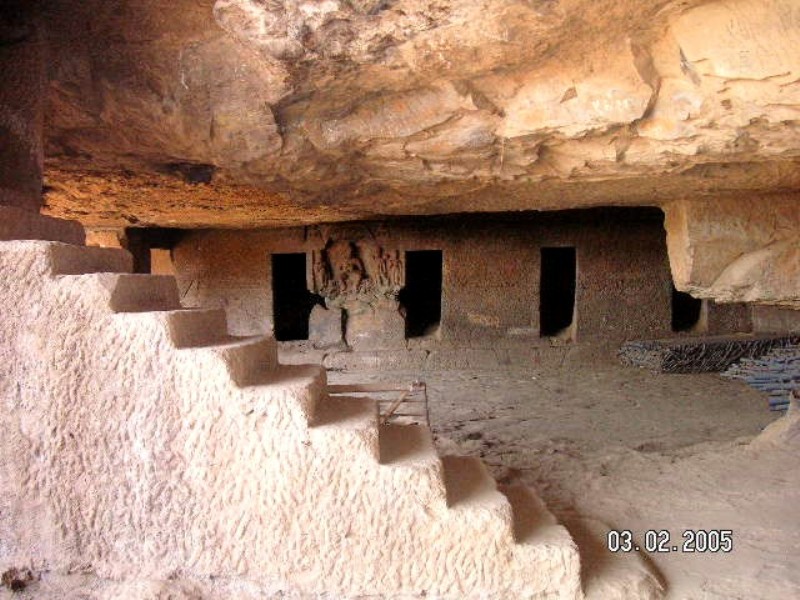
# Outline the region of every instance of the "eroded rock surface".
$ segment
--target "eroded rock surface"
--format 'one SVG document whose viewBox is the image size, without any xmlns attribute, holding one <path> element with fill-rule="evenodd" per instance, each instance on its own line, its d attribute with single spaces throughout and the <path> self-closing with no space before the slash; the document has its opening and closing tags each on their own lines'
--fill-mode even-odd
<svg viewBox="0 0 800 600">
<path fill-rule="evenodd" d="M 798 116 L 800 101 L 800 7 L 792 0 L 661 0 L 649 3 L 603 0 L 436 0 L 244 0 L 84 2 L 79 5 L 58 0 L 43 13 L 51 50 L 47 140 L 47 208 L 52 215 L 76 217 L 92 225 L 270 226 L 404 214 L 559 208 L 604 204 L 657 204 L 680 197 L 778 193 L 800 186 Z"/>
<path fill-rule="evenodd" d="M 48 242 L 10 241 L 0 243 L 0 304 L 6 308 L 0 330 L 0 427 L 4 433 L 0 449 L 0 570 L 14 587 L 27 584 L 23 566 L 31 571 L 32 589 L 40 573 L 92 575 L 118 582 L 117 592 L 99 597 L 148 598 L 248 597 L 248 587 L 261 597 L 398 598 L 526 598 L 581 599 L 580 560 L 574 541 L 532 491 L 518 485 L 500 488 L 477 457 L 439 457 L 426 426 L 382 424 L 372 399 L 328 396 L 325 369 L 311 365 L 294 367 L 278 364 L 275 338 L 229 336 L 224 310 L 182 310 L 175 280 L 167 276 L 131 274 L 132 256 L 119 249 L 88 248 Z M 215 579 L 235 579 L 244 592 L 212 593 Z M 35 597 L 65 597 L 46 589 Z"/>
<path fill-rule="evenodd" d="M 678 201 L 665 206 L 668 250 L 674 280 L 677 287 L 697 297 L 713 298 L 725 302 L 752 302 L 800 308 L 800 248 L 797 243 L 800 232 L 800 211 L 795 197 L 776 198 L 766 204 L 753 199 L 733 201 L 716 200 L 704 202 Z"/>
</svg>

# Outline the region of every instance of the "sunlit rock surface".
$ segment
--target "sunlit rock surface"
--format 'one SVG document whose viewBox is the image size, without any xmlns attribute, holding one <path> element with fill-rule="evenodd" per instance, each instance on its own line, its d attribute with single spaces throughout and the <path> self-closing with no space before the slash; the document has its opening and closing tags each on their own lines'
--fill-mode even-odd
<svg viewBox="0 0 800 600">
<path fill-rule="evenodd" d="M 800 215 L 796 197 L 776 197 L 765 203 L 755 199 L 738 200 L 678 201 L 665 206 L 667 241 L 671 268 L 676 287 L 698 297 L 712 298 L 724 302 L 752 302 L 800 308 Z"/>
<path fill-rule="evenodd" d="M 800 187 L 800 6 L 793 0 L 660 0 L 644 3 L 627 0 L 439 0 L 285 0 L 145 0 L 116 2 L 55 0 L 47 7 L 44 21 L 50 52 L 50 88 L 47 115 L 47 209 L 51 215 L 75 217 L 90 225 L 270 226 L 407 214 L 559 208 L 615 204 L 659 204 L 682 197 L 763 196 Z"/>
</svg>

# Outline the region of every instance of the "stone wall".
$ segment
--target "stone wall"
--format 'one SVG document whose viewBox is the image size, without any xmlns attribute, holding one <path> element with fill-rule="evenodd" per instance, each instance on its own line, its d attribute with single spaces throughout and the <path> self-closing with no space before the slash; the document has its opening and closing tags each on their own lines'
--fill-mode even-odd
<svg viewBox="0 0 800 600">
<path fill-rule="evenodd" d="M 41 201 L 42 169 L 43 154 L 42 145 L 42 123 L 45 80 L 42 40 L 33 20 L 20 6 L 16 8 L 13 4 L 0 12 L 0 71 L 3 82 L 0 86 L 0 205 L 38 210 Z"/>
<path fill-rule="evenodd" d="M 43 108 L 46 84 L 44 61 L 45 51 L 41 33 L 34 18 L 29 13 L 29 6 L 22 2 L 6 2 L 0 9 L 0 112 L 0 240 L 25 239 L 47 239 L 79 244 L 84 240 L 83 228 L 79 224 L 40 216 L 39 211 L 42 202 L 43 126 Z"/>
<path fill-rule="evenodd" d="M 800 310 L 789 309 L 773 306 L 764 306 L 756 305 L 752 307 L 752 313 L 753 327 L 754 331 L 764 333 L 796 333 L 800 332 Z"/>
<path fill-rule="evenodd" d="M 386 253 L 438 248 L 443 254 L 442 320 L 438 332 L 429 339 L 413 339 L 409 348 L 464 347 L 492 346 L 501 340 L 516 340 L 527 345 L 550 345 L 564 342 L 539 337 L 540 247 L 575 246 L 577 263 L 576 310 L 571 342 L 614 342 L 627 339 L 671 336 L 670 277 L 661 212 L 656 210 L 609 209 L 528 215 L 495 216 L 480 218 L 448 218 L 321 226 L 278 230 L 228 231 L 196 231 L 185 236 L 172 252 L 184 303 L 228 308 L 231 329 L 238 334 L 252 334 L 272 330 L 271 253 L 307 252 L 309 265 L 314 255 L 337 240 L 364 241 Z M 749 309 L 741 306 L 719 306 L 708 303 L 704 334 L 751 330 Z M 386 348 L 397 346 L 387 340 Z"/>
</svg>

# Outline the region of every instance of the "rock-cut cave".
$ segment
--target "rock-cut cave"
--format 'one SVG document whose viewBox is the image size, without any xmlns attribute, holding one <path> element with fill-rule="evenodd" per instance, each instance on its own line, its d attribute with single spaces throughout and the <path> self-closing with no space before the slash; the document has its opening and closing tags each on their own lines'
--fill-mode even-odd
<svg viewBox="0 0 800 600">
<path fill-rule="evenodd" d="M 0 10 L 0 600 L 412 599 L 471 600 L 708 600 L 800 598 L 800 97 L 800 2 L 782 0 L 4 0 Z"/>
</svg>

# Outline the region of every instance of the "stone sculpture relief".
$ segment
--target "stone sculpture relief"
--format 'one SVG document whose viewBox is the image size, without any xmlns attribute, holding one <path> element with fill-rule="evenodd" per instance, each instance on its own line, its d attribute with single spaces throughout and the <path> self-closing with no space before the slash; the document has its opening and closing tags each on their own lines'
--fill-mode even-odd
<svg viewBox="0 0 800 600">
<path fill-rule="evenodd" d="M 405 271 L 402 252 L 398 250 L 387 250 L 368 238 L 355 241 L 329 239 L 323 249 L 312 252 L 312 266 L 310 274 L 309 288 L 324 298 L 327 311 L 320 309 L 311 317 L 314 323 L 329 323 L 333 321 L 344 323 L 343 336 L 349 346 L 361 349 L 372 349 L 405 343 L 405 321 L 399 311 L 398 294 L 405 284 Z M 317 346 L 329 346 L 331 341 L 311 340 Z M 315 325 L 311 331 L 327 329 Z"/>
<path fill-rule="evenodd" d="M 375 304 L 382 299 L 395 299 L 404 285 L 404 266 L 401 252 L 396 250 L 390 251 L 384 249 L 374 242 L 369 240 L 349 241 L 328 241 L 324 249 L 312 252 L 312 269 L 310 287 L 312 291 L 324 297 L 329 308 L 341 308 L 353 303 Z"/>
</svg>

